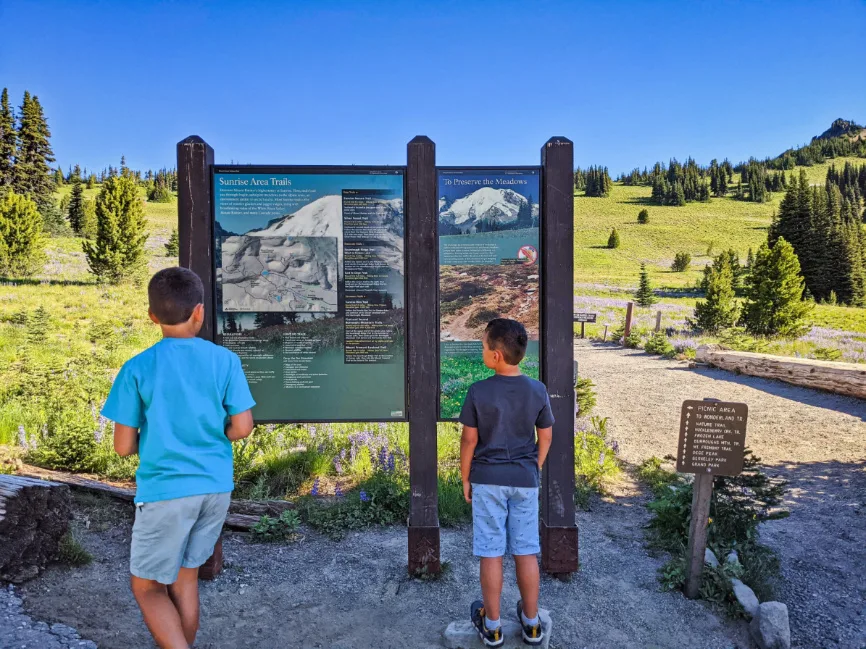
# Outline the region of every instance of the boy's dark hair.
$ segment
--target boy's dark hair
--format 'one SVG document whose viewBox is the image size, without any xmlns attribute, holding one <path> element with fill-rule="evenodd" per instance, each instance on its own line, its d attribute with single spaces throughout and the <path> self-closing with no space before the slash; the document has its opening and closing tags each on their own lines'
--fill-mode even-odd
<svg viewBox="0 0 866 649">
<path fill-rule="evenodd" d="M 179 267 L 170 267 L 157 272 L 150 280 L 148 287 L 149 308 L 162 325 L 176 325 L 187 321 L 198 304 L 203 303 L 204 296 L 203 285 L 201 280 L 196 273 L 188 269 Z"/>
<path fill-rule="evenodd" d="M 511 319 L 498 318 L 489 322 L 485 331 L 488 347 L 492 350 L 497 350 L 502 353 L 505 361 L 510 365 L 518 365 L 525 355 L 527 347 L 528 338 L 525 328 L 521 323 Z"/>
</svg>

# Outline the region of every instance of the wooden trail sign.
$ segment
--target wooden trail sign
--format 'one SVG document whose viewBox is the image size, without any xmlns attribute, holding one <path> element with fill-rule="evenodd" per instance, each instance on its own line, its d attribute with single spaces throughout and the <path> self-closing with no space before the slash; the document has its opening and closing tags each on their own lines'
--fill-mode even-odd
<svg viewBox="0 0 866 649">
<path fill-rule="evenodd" d="M 585 323 L 596 323 L 597 313 L 573 313 L 573 321 L 581 323 L 581 339 L 585 339 Z"/>
<path fill-rule="evenodd" d="M 714 475 L 739 475 L 743 467 L 748 405 L 707 399 L 702 401 L 689 399 L 682 404 L 677 466 L 679 472 L 695 474 L 687 556 L 685 595 L 691 599 L 698 598 L 706 548 L 708 526 Z"/>
</svg>

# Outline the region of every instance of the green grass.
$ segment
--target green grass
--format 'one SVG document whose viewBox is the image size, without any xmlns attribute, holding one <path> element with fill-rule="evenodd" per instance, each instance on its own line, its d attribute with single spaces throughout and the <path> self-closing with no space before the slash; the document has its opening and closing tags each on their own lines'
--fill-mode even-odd
<svg viewBox="0 0 866 649">
<path fill-rule="evenodd" d="M 480 354 L 476 356 L 442 356 L 440 374 L 442 386 L 440 405 L 441 418 L 448 419 L 456 418 L 459 414 L 468 389 L 472 383 L 489 377 L 493 374 L 484 364 Z M 539 364 L 537 355 L 527 355 L 521 364 L 522 371 L 530 377 L 538 379 Z"/>
</svg>

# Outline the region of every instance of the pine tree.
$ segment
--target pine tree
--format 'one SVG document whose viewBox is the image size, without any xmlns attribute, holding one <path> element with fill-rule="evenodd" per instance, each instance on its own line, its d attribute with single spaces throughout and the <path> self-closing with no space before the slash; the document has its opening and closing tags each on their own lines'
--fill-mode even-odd
<svg viewBox="0 0 866 649">
<path fill-rule="evenodd" d="M 644 208 L 640 210 L 637 219 L 639 224 L 647 224 L 649 220 L 649 215 L 648 210 Z"/>
<path fill-rule="evenodd" d="M 689 268 L 692 258 L 690 253 L 682 251 L 676 253 L 671 269 L 674 272 L 685 272 Z"/>
<path fill-rule="evenodd" d="M 113 176 L 105 182 L 96 200 L 97 233 L 94 241 L 85 241 L 83 247 L 92 273 L 102 280 L 116 283 L 133 274 L 144 262 L 144 245 L 147 238 L 143 208 L 138 195 L 138 187 L 132 178 Z"/>
<path fill-rule="evenodd" d="M 14 179 L 14 188 L 17 193 L 30 196 L 36 203 L 39 209 L 43 213 L 54 205 L 53 200 L 54 184 L 51 173 L 50 163 L 55 161 L 50 144 L 50 132 L 38 98 L 25 91 L 24 98 L 20 112 Z"/>
<path fill-rule="evenodd" d="M 70 199 L 67 212 L 69 224 L 75 234 L 80 236 L 82 233 L 82 229 L 84 218 L 84 199 L 82 183 L 78 177 L 74 177 L 72 190 L 69 195 Z"/>
<path fill-rule="evenodd" d="M 14 113 L 9 103 L 8 90 L 3 88 L 0 98 L 0 189 L 14 185 L 14 159 L 16 151 L 17 136 Z"/>
<path fill-rule="evenodd" d="M 64 183 L 64 178 L 62 170 L 59 168 L 54 171 L 54 182 L 56 187 L 61 187 Z"/>
<path fill-rule="evenodd" d="M 640 274 L 639 286 L 635 296 L 638 306 L 645 307 L 650 307 L 657 302 L 655 297 L 645 265 L 642 262 Z"/>
<path fill-rule="evenodd" d="M 93 239 L 96 237 L 97 229 L 96 204 L 94 200 L 84 200 L 83 205 L 84 206 L 81 224 L 80 233 L 81 236 L 87 239 Z"/>
<path fill-rule="evenodd" d="M 729 255 L 722 254 L 714 262 L 707 275 L 706 300 L 696 302 L 693 325 L 699 329 L 713 333 L 732 327 L 737 323 L 739 312 L 739 307 L 735 299 L 734 280 L 734 272 Z"/>
<path fill-rule="evenodd" d="M 41 269 L 45 262 L 44 247 L 44 240 L 42 232 L 42 220 L 35 203 L 30 198 L 6 191 L 0 198 L 0 274 L 12 277 L 29 276 Z"/>
<path fill-rule="evenodd" d="M 225 324 L 224 328 L 224 332 L 229 334 L 238 333 L 238 327 L 236 317 L 233 312 L 229 312 L 226 316 Z"/>
<path fill-rule="evenodd" d="M 813 307 L 810 303 L 802 301 L 805 283 L 800 274 L 800 265 L 793 248 L 784 238 L 779 238 L 771 249 L 765 242 L 757 252 L 748 283 L 742 319 L 748 331 L 754 335 L 779 336 L 790 338 L 798 337 L 810 328 L 805 319 Z"/>
<path fill-rule="evenodd" d="M 617 249 L 620 245 L 620 238 L 616 228 L 613 228 L 608 240 L 608 248 L 613 249 Z"/>
<path fill-rule="evenodd" d="M 87 189 L 94 189 L 96 184 L 96 175 L 94 174 L 90 174 L 87 181 Z"/>
<path fill-rule="evenodd" d="M 751 246 L 748 250 L 747 257 L 746 267 L 749 268 L 753 267 L 754 261 L 754 254 L 752 249 Z"/>
<path fill-rule="evenodd" d="M 178 231 L 176 228 L 172 230 L 169 240 L 165 245 L 166 252 L 166 256 L 175 257 L 179 255 L 179 240 Z"/>
</svg>

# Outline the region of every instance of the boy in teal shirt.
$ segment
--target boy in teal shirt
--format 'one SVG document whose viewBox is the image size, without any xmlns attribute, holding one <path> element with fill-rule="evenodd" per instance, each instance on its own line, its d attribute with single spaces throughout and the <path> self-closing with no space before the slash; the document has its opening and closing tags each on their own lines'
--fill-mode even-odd
<svg viewBox="0 0 866 649">
<path fill-rule="evenodd" d="M 194 642 L 199 623 L 198 570 L 212 554 L 226 516 L 233 487 L 233 457 L 230 443 L 248 437 L 254 426 L 251 409 L 255 405 L 237 354 L 197 337 L 204 321 L 203 284 L 196 274 L 185 268 L 167 268 L 155 274 L 148 285 L 149 317 L 162 328 L 163 340 L 123 364 L 101 414 L 114 422 L 114 448 L 122 457 L 138 453 L 141 462 L 136 474 L 136 513 L 132 536 L 130 565 L 132 590 L 150 632 L 161 649 L 188 649 Z"/>
</svg>

